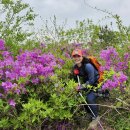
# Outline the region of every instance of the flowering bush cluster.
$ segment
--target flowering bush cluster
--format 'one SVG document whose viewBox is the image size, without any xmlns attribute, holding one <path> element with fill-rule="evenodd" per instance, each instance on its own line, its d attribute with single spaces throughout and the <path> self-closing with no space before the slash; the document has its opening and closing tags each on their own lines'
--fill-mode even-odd
<svg viewBox="0 0 130 130">
<path fill-rule="evenodd" d="M 100 54 L 101 59 L 104 61 L 105 61 L 105 65 L 101 67 L 103 68 L 100 69 L 105 70 L 110 70 L 112 68 L 115 70 L 113 71 L 120 72 L 118 71 L 123 71 L 127 69 L 128 69 L 128 63 L 130 60 L 130 52 L 128 53 L 129 52 L 124 53 L 123 59 L 121 56 L 120 58 L 120 56 L 118 52 L 117 52 L 115 48 L 111 47 L 106 50 L 102 50 Z"/>
<path fill-rule="evenodd" d="M 14 126 L 17 128 L 28 128 L 28 124 L 31 127 L 28 129 L 33 129 L 37 123 L 42 125 L 43 120 L 50 119 L 59 119 L 59 120 L 72 118 L 73 114 L 70 109 L 78 104 L 77 100 L 74 98 L 76 93 L 74 90 L 74 88 L 77 84 L 69 78 L 69 75 L 72 65 L 71 53 L 73 48 L 79 48 L 83 49 L 82 44 L 73 44 L 69 46 L 56 45 L 54 49 L 53 46 L 49 46 L 42 44 L 40 49 L 34 49 L 30 51 L 26 50 L 27 51 L 20 50 L 18 55 L 14 56 L 7 48 L 4 41 L 1 38 L 0 43 L 0 75 L 1 79 L 0 86 L 0 100 L 1 110 L 5 107 L 6 112 L 1 114 L 2 121 L 0 124 L 3 128 L 4 124 L 2 122 L 4 122 L 7 115 L 5 113 L 9 113 L 11 119 L 6 119 L 7 123 L 7 126 Z M 102 88 L 111 90 L 117 87 L 124 87 L 125 82 L 127 81 L 128 77 L 126 76 L 128 67 L 128 63 L 130 59 L 130 53 L 125 53 L 121 58 L 114 48 L 108 48 L 107 50 L 103 50 L 100 55 L 102 60 L 102 65 L 103 65 L 101 69 L 105 72 L 105 82 Z M 83 51 L 85 56 L 89 52 L 85 49 Z M 20 111 L 20 114 L 14 114 L 16 110 Z M 76 70 L 75 73 L 79 73 Z M 23 94 L 26 97 L 22 97 Z M 27 101 L 25 100 L 27 95 Z M 21 106 L 19 109 L 19 104 Z M 16 118 L 14 120 L 13 116 Z M 26 119 L 26 124 L 24 123 Z"/>
<path fill-rule="evenodd" d="M 112 76 L 109 76 L 109 80 L 108 78 L 102 87 L 104 89 L 110 89 L 110 90 L 117 87 L 122 87 L 125 82 L 126 84 L 126 82 L 128 78 L 124 72 L 128 69 L 128 63 L 130 60 L 130 53 L 124 53 L 123 59 L 121 56 L 120 58 L 120 56 L 116 50 L 115 48 L 111 47 L 105 50 L 102 50 L 100 54 L 101 59 L 103 59 L 104 63 L 105 61 L 104 66 L 101 67 L 101 70 L 106 71 L 109 73 L 110 73 L 111 69 L 115 72 L 110 75 Z"/>
<path fill-rule="evenodd" d="M 30 83 L 35 84 L 35 85 L 41 82 L 44 82 L 45 78 L 46 78 L 49 76 L 54 74 L 54 67 L 56 66 L 61 67 L 62 63 L 63 65 L 63 60 L 59 59 L 57 59 L 50 53 L 45 53 L 43 54 L 41 50 L 26 51 L 24 52 L 21 51 L 20 54 L 14 57 L 6 48 L 4 45 L 5 44 L 3 40 L 0 40 L 0 52 L 1 50 L 0 70 L 1 84 L 0 91 L 0 95 L 3 99 L 8 100 L 9 104 L 13 106 L 15 106 L 15 97 L 20 94 L 26 93 L 26 85 Z"/>
<path fill-rule="evenodd" d="M 103 90 L 107 89 L 111 90 L 117 87 L 120 87 L 122 91 L 124 88 L 123 89 L 124 85 L 126 82 L 128 78 L 127 77 L 124 73 L 123 75 L 123 72 L 119 72 L 121 73 L 112 74 L 111 78 L 106 80 L 102 87 Z"/>
</svg>

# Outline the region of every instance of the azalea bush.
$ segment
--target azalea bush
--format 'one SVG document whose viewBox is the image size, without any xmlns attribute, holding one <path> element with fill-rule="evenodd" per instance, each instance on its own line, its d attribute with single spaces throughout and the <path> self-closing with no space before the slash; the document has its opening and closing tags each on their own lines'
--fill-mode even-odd
<svg viewBox="0 0 130 130">
<path fill-rule="evenodd" d="M 35 49 L 31 50 L 20 50 L 17 56 L 13 56 L 12 52 L 9 51 L 5 44 L 4 40 L 1 39 L 0 42 L 1 57 L 0 66 L 1 77 L 0 98 L 1 96 L 0 104 L 2 112 L 1 115 L 0 128 L 28 129 L 43 128 L 50 122 L 52 124 L 51 127 L 57 123 L 63 120 L 67 120 L 68 124 L 78 113 L 75 115 L 73 112 L 82 101 L 82 100 L 79 96 L 77 101 L 75 87 L 78 85 L 70 78 L 71 68 L 73 66 L 73 62 L 71 58 L 71 54 L 72 50 L 76 48 L 80 48 L 84 49 L 84 55 L 87 55 L 87 50 L 80 44 L 75 43 L 69 46 L 69 48 L 63 44 L 55 46 L 55 49 L 53 49 L 53 44 L 48 46 L 46 44 L 42 44 L 40 48 Z M 102 87 L 103 90 L 107 89 L 112 90 L 116 88 L 126 88 L 126 81 L 128 80 L 127 73 L 129 69 L 128 62 L 129 64 L 129 53 L 124 54 L 125 59 L 128 59 L 123 63 L 123 59 L 114 48 L 111 47 L 106 50 L 101 51 L 100 55 L 102 59 L 102 68 L 101 68 L 104 72 L 105 82 Z M 122 68 L 120 65 L 122 62 Z M 58 120 L 55 122 L 53 121 Z"/>
<path fill-rule="evenodd" d="M 5 46 L 5 42 L 1 39 L 0 41 L 1 59 L 0 63 L 1 71 L 1 85 L 0 90 L 1 104 L 1 108 L 5 110 L 1 115 L 1 119 L 0 126 L 4 128 L 9 127 L 14 127 L 14 129 L 21 128 L 31 129 L 35 127 L 38 123 L 41 127 L 42 120 L 49 118 L 50 121 L 54 119 L 62 120 L 63 119 L 68 119 L 72 118 L 73 114 L 71 111 L 72 107 L 78 103 L 74 97 L 76 92 L 74 88 L 77 84 L 72 80 L 67 79 L 69 76 L 69 70 L 67 70 L 70 65 L 66 61 L 66 66 L 64 60 L 56 57 L 50 53 L 42 53 L 43 50 L 37 49 L 30 51 L 27 50 L 25 51 L 20 50 L 19 54 L 17 56 L 13 56 Z M 68 62 L 71 61 L 68 57 Z M 66 55 L 63 57 L 66 58 Z M 8 115 L 8 118 L 5 117 Z M 18 120 L 15 119 L 18 118 Z"/>
<path fill-rule="evenodd" d="M 104 89 L 110 89 L 110 90 L 117 87 L 124 87 L 125 84 L 128 78 L 127 76 L 128 68 L 128 64 L 130 60 L 130 54 L 129 52 L 125 53 L 124 54 L 123 59 L 116 50 L 115 48 L 111 47 L 106 50 L 102 50 L 100 54 L 100 56 L 104 62 L 104 67 L 102 64 L 101 70 L 106 72 L 106 77 L 108 77 L 108 79 L 106 79 L 106 81 L 102 87 Z M 111 70 L 113 71 L 110 71 Z"/>
</svg>

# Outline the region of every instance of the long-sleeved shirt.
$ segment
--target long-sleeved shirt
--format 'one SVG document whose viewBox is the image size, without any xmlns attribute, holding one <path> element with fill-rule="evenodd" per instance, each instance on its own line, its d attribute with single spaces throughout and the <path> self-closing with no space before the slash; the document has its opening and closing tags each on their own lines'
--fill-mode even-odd
<svg viewBox="0 0 130 130">
<path fill-rule="evenodd" d="M 84 64 L 80 67 L 79 68 L 76 64 L 74 67 L 74 69 L 78 69 L 79 71 L 79 77 L 81 77 L 80 80 L 82 77 L 82 83 L 86 83 L 86 85 L 96 86 L 99 76 L 98 72 L 94 67 L 93 65 L 89 63 L 86 63 Z M 77 81 L 76 77 L 77 79 L 76 75 L 74 79 L 76 79 L 76 81 Z"/>
</svg>

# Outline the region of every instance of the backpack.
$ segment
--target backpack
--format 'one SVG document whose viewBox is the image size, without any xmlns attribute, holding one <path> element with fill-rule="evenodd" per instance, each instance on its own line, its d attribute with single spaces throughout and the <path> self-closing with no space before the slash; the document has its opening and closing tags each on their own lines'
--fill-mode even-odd
<svg viewBox="0 0 130 130">
<path fill-rule="evenodd" d="M 99 83 L 103 81 L 104 78 L 103 77 L 104 72 L 100 70 L 101 65 L 98 61 L 94 56 L 88 56 L 87 59 L 88 57 L 89 61 L 94 67 L 98 72 L 99 73 L 99 77 L 98 81 Z"/>
</svg>

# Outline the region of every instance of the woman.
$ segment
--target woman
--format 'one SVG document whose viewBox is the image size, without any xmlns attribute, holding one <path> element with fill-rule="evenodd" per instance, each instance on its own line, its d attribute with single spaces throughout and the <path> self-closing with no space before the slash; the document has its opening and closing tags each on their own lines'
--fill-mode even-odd
<svg viewBox="0 0 130 130">
<path fill-rule="evenodd" d="M 75 64 L 73 68 L 73 74 L 75 81 L 79 82 L 78 81 L 78 75 L 82 84 L 77 90 L 78 91 L 83 90 L 87 90 L 87 85 L 92 85 L 90 86 L 96 87 L 98 83 L 98 80 L 99 76 L 98 72 L 94 67 L 89 61 L 89 59 L 88 59 L 84 57 L 83 58 L 82 50 L 78 49 L 75 49 L 72 53 L 73 61 L 74 59 Z M 86 100 L 88 104 L 96 104 L 97 95 L 96 94 L 93 90 L 89 90 L 91 91 L 87 92 L 86 96 Z M 98 115 L 98 109 L 97 105 L 89 105 L 88 109 L 89 109 L 90 112 L 92 109 L 91 115 L 93 121 L 94 118 L 95 120 Z M 79 73 L 76 73 L 77 72 Z"/>
</svg>

